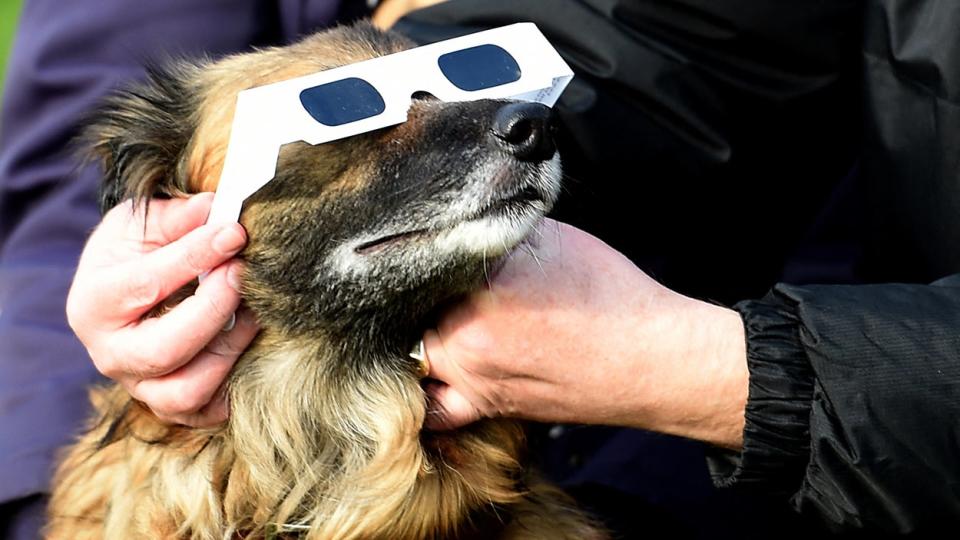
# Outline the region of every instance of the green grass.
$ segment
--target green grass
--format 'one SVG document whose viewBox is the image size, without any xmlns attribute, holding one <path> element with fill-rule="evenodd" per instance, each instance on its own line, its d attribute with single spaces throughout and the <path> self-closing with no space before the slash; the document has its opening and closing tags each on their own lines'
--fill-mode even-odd
<svg viewBox="0 0 960 540">
<path fill-rule="evenodd" d="M 21 0 L 0 0 L 0 95 L 2 95 L 3 81 L 6 71 L 7 60 L 11 47 L 20 10 Z"/>
</svg>

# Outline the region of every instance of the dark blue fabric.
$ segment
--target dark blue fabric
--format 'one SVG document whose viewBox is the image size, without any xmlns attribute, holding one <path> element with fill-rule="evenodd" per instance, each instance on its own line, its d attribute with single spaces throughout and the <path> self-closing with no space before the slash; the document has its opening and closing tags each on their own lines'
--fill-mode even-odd
<svg viewBox="0 0 960 540">
<path fill-rule="evenodd" d="M 25 4 L 7 75 L 0 129 L 0 504 L 43 492 L 48 484 L 53 453 L 79 429 L 88 410 L 85 388 L 98 377 L 84 350 L 65 323 L 64 303 L 76 262 L 87 235 L 99 220 L 95 196 L 98 175 L 93 169 L 78 169 L 70 143 L 86 111 L 114 87 L 143 75 L 145 63 L 173 56 L 220 55 L 247 50 L 252 46 L 281 43 L 330 23 L 337 13 L 338 0 L 262 2 L 255 0 L 166 0 L 162 2 L 34 0 Z M 20 538 L 32 536 L 21 527 Z"/>
</svg>

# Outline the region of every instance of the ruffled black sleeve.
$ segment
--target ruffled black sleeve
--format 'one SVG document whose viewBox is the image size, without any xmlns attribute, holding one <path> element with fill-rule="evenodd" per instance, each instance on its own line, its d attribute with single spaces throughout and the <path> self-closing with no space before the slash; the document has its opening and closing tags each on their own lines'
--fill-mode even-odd
<svg viewBox="0 0 960 540">
<path fill-rule="evenodd" d="M 815 286 L 804 287 L 778 286 L 762 300 L 737 304 L 746 326 L 748 361 L 751 377 L 742 453 L 711 456 L 710 463 L 716 485 L 767 490 L 783 496 L 798 512 L 817 518 L 831 529 L 921 533 L 942 525 L 960 523 L 960 275 L 931 285 Z"/>
</svg>

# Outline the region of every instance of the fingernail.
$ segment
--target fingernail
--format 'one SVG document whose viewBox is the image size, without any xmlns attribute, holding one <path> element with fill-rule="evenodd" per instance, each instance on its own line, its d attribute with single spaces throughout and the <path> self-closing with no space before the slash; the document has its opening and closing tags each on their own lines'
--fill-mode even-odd
<svg viewBox="0 0 960 540">
<path fill-rule="evenodd" d="M 238 224 L 231 224 L 226 226 L 219 232 L 215 236 L 212 244 L 214 249 L 219 252 L 225 254 L 232 254 L 240 250 L 245 245 L 245 236 L 241 231 L 241 226 Z"/>
<path fill-rule="evenodd" d="M 242 265 L 235 261 L 230 264 L 227 270 L 226 278 L 228 285 L 236 291 L 241 292 L 242 270 Z"/>
<path fill-rule="evenodd" d="M 228 332 L 232 330 L 236 325 L 236 313 L 231 313 L 230 319 L 228 321 L 224 326 L 221 331 L 224 332 Z"/>
</svg>

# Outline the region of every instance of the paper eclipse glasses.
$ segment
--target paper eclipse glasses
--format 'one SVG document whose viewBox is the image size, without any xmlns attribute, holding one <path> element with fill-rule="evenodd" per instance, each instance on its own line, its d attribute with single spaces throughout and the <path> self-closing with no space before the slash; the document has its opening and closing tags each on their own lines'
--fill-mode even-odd
<svg viewBox="0 0 960 540">
<path fill-rule="evenodd" d="M 224 166 L 207 223 L 237 222 L 244 201 L 274 177 L 281 145 L 301 141 L 316 145 L 405 122 L 414 93 L 422 91 L 448 102 L 487 99 L 512 99 L 536 102 L 552 107 L 573 76 L 572 71 L 533 23 L 520 23 L 448 40 L 340 67 L 239 92 Z"/>
</svg>

